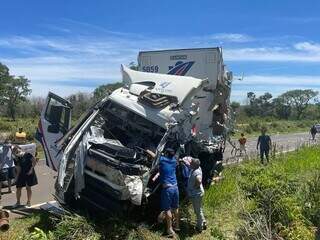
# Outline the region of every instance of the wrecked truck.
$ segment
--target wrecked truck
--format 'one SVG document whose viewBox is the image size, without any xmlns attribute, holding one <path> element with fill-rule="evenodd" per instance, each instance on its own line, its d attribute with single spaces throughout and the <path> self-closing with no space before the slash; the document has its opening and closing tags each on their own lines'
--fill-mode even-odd
<svg viewBox="0 0 320 240">
<path fill-rule="evenodd" d="M 40 118 L 36 139 L 42 144 L 45 154 L 47 165 L 58 173 L 55 185 L 55 197 L 61 205 L 71 205 L 78 200 L 87 203 L 92 207 L 107 211 L 118 212 L 131 209 L 139 206 L 147 206 L 157 202 L 160 190 L 158 180 L 154 177 L 157 173 L 159 159 L 167 147 L 174 148 L 180 156 L 191 156 L 200 158 L 204 174 L 204 183 L 210 183 L 212 176 L 220 171 L 222 158 L 227 131 L 227 108 L 230 91 L 218 91 L 216 85 L 223 84 L 225 89 L 230 89 L 230 79 L 225 75 L 214 84 L 206 79 L 200 79 L 188 76 L 181 76 L 135 71 L 122 65 L 121 69 L 124 87 L 118 89 L 92 107 L 71 128 L 71 119 L 72 105 L 66 100 L 50 92 Z M 207 103 L 211 108 L 207 111 L 212 115 L 210 119 L 215 119 L 206 127 L 211 130 L 203 132 L 196 127 L 204 125 L 199 113 L 208 92 L 216 96 L 219 101 Z M 183 174 L 178 171 L 179 185 L 183 191 Z M 150 157 L 149 151 L 153 152 L 156 156 Z"/>
</svg>

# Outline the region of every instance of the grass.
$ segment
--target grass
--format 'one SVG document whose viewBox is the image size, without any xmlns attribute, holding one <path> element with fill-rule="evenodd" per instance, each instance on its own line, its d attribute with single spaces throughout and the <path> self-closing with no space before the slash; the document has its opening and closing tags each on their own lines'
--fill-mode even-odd
<svg viewBox="0 0 320 240">
<path fill-rule="evenodd" d="M 16 121 L 11 120 L 10 118 L 0 117 L 0 141 L 3 141 L 8 140 L 14 142 L 15 136 L 15 134 L 21 126 L 23 128 L 27 135 L 27 142 L 35 142 L 35 135 L 38 124 L 39 119 L 33 118 L 17 118 Z M 37 141 L 37 149 L 38 157 L 39 159 L 43 159 L 45 158 L 43 150 L 40 144 Z"/>
<path fill-rule="evenodd" d="M 279 120 L 271 118 L 260 118 L 254 117 L 256 118 L 251 118 L 243 119 L 239 120 L 236 125 L 236 136 L 240 136 L 240 133 L 244 133 L 248 136 L 255 136 L 259 135 L 262 127 L 266 127 L 269 134 L 283 134 L 303 132 L 308 132 L 312 126 L 317 122 L 314 120 Z"/>
<path fill-rule="evenodd" d="M 30 233 L 33 232 L 35 227 L 38 227 L 42 229 L 47 232 L 48 231 L 53 228 L 52 222 L 50 216 L 46 213 L 40 212 L 42 213 L 36 213 L 28 217 L 25 217 L 20 219 L 16 219 L 10 222 L 10 227 L 8 231 L 9 232 L 0 232 L 0 239 L 7 240 L 20 240 L 29 239 Z"/>
<path fill-rule="evenodd" d="M 39 119 L 31 118 L 19 118 L 14 121 L 9 118 L 1 117 L 0 120 L 0 133 L 7 133 L 9 140 L 14 140 L 15 134 L 21 126 L 23 128 L 27 135 L 27 140 L 29 141 L 33 141 Z"/>
<path fill-rule="evenodd" d="M 205 213 L 209 224 L 207 230 L 198 235 L 194 230 L 195 219 L 190 205 L 183 202 L 181 208 L 182 216 L 189 221 L 182 221 L 180 239 L 211 239 L 215 240 L 234 239 L 256 239 L 247 237 L 239 238 L 240 234 L 246 234 L 247 228 L 255 225 L 249 224 L 247 216 L 260 216 L 263 212 L 259 202 L 269 200 L 265 198 L 271 191 L 277 198 L 276 204 L 281 214 L 273 216 L 274 220 L 278 218 L 275 231 L 286 239 L 315 239 L 316 221 L 320 221 L 318 217 L 318 203 L 314 204 L 310 199 L 320 199 L 320 192 L 319 185 L 314 185 L 313 177 L 320 171 L 320 148 L 316 147 L 304 148 L 298 151 L 278 156 L 267 166 L 263 166 L 257 161 L 244 162 L 240 165 L 229 166 L 225 169 L 223 180 L 209 188 L 206 192 L 204 200 Z M 163 225 L 150 225 L 146 223 L 125 219 L 112 218 L 92 219 L 76 215 L 68 216 L 59 221 L 55 221 L 44 213 L 26 218 L 12 221 L 9 239 L 22 239 L 17 236 L 31 236 L 35 232 L 35 227 L 39 227 L 49 239 L 102 239 L 151 240 L 162 239 Z M 308 186 L 313 186 L 311 191 L 307 192 Z M 315 208 L 304 208 L 309 205 Z M 249 231 L 256 231 L 255 227 Z M 302 234 L 304 238 L 298 238 Z M 276 195 L 277 191 L 282 194 Z"/>
</svg>

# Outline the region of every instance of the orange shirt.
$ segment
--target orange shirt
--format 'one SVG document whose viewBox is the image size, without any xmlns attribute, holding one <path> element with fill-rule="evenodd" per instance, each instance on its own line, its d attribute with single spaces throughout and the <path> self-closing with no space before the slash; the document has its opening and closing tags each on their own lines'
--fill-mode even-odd
<svg viewBox="0 0 320 240">
<path fill-rule="evenodd" d="M 242 138 L 238 138 L 240 139 L 238 140 L 241 145 L 245 145 L 246 143 L 246 138 L 244 137 L 240 137 Z"/>
</svg>

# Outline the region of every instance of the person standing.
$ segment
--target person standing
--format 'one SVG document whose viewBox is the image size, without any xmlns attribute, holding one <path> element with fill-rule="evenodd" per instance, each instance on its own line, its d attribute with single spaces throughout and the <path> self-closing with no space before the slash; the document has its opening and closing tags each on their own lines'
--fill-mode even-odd
<svg viewBox="0 0 320 240">
<path fill-rule="evenodd" d="M 170 148 L 166 148 L 165 155 L 160 157 L 159 162 L 159 175 L 161 187 L 162 187 L 160 200 L 161 206 L 161 210 L 164 211 L 166 223 L 166 232 L 169 238 L 175 236 L 175 231 L 180 231 L 179 226 L 179 192 L 177 182 L 176 173 L 177 161 L 175 157 L 175 151 Z M 173 219 L 175 220 L 173 228 Z"/>
<path fill-rule="evenodd" d="M 26 206 L 29 207 L 31 206 L 31 202 L 32 192 L 31 187 L 37 185 L 38 183 L 37 177 L 34 168 L 37 162 L 35 158 L 32 154 L 24 152 L 19 146 L 15 145 L 12 150 L 13 155 L 15 156 L 16 166 L 16 175 L 17 173 L 16 180 L 16 197 L 17 201 L 14 207 L 17 207 L 21 205 L 20 198 L 21 200 L 21 191 L 23 187 L 26 187 L 27 193 L 27 201 Z"/>
<path fill-rule="evenodd" d="M 204 189 L 202 183 L 202 171 L 200 165 L 200 160 L 195 158 L 192 158 L 189 164 L 191 171 L 190 174 L 188 181 L 188 195 L 193 207 L 197 220 L 196 228 L 198 232 L 201 232 L 207 228 L 206 221 L 204 215 L 203 209 L 202 200 L 204 193 Z M 184 162 L 186 163 L 187 166 L 188 164 L 188 163 Z"/>
<path fill-rule="evenodd" d="M 244 133 L 241 133 L 241 136 L 238 140 L 240 148 L 240 156 L 242 156 L 243 151 L 245 154 L 246 155 L 247 155 L 246 148 L 246 144 L 247 140 L 244 135 Z"/>
<path fill-rule="evenodd" d="M 269 153 L 271 146 L 271 140 L 270 136 L 266 135 L 266 130 L 264 127 L 261 131 L 261 134 L 258 139 L 257 144 L 257 150 L 258 150 L 260 146 L 260 159 L 262 164 L 264 164 L 264 155 L 266 158 L 267 162 L 269 162 Z"/>
<path fill-rule="evenodd" d="M 317 129 L 315 125 L 313 125 L 310 130 L 310 133 L 312 137 L 313 142 L 314 141 L 317 133 Z"/>
<path fill-rule="evenodd" d="M 0 173 L 0 200 L 1 198 L 2 182 L 5 181 L 9 182 L 8 183 L 8 193 L 10 193 L 12 192 L 11 187 L 11 182 L 15 177 L 15 167 L 14 162 L 12 157 L 11 144 L 6 143 L 1 146 L 0 147 L 0 164 L 1 168 Z"/>
</svg>

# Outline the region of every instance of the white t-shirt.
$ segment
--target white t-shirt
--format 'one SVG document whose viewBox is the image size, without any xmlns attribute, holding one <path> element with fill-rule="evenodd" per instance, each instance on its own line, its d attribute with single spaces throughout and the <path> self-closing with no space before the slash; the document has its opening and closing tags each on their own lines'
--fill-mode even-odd
<svg viewBox="0 0 320 240">
<path fill-rule="evenodd" d="M 201 183 L 199 187 L 196 187 L 195 185 L 197 176 L 201 176 L 202 179 L 202 171 L 200 167 L 198 169 L 192 170 L 191 169 L 190 175 L 188 181 L 188 188 L 187 186 L 189 197 L 203 196 L 204 192 L 204 189 L 202 183 Z"/>
</svg>

